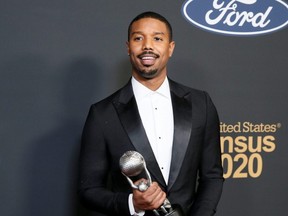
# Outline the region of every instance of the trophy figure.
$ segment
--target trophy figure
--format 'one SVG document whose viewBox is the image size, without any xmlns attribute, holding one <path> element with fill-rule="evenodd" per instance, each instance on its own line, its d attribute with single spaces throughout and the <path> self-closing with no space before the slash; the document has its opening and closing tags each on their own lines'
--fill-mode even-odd
<svg viewBox="0 0 288 216">
<path fill-rule="evenodd" d="M 120 168 L 122 173 L 127 179 L 128 182 L 133 189 L 137 189 L 140 191 L 146 191 L 151 184 L 152 182 L 150 174 L 146 166 L 146 162 L 141 154 L 135 151 L 126 151 L 121 157 L 119 161 Z M 158 210 L 154 209 L 153 211 L 156 216 L 164 215 L 165 216 L 183 216 L 181 209 L 173 210 L 172 206 L 168 199 L 166 198 L 164 202 L 160 207 Z M 142 181 L 137 185 L 135 185 L 131 179 L 128 177 L 133 177 L 138 175 L 144 171 L 145 172 L 147 180 L 147 182 Z"/>
</svg>

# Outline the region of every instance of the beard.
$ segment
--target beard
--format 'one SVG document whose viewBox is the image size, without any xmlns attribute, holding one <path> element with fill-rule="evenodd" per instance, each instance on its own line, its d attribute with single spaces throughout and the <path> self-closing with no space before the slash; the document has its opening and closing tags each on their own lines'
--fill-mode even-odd
<svg viewBox="0 0 288 216">
<path fill-rule="evenodd" d="M 138 74 L 142 77 L 146 79 L 151 79 L 157 76 L 158 72 L 158 69 L 152 69 L 150 70 L 136 70 Z"/>
<path fill-rule="evenodd" d="M 132 64 L 133 70 L 141 77 L 147 79 L 151 79 L 155 77 L 159 74 L 159 69 L 157 68 L 151 68 L 147 67 L 145 69 L 145 67 L 143 68 L 139 67 L 133 63 Z"/>
</svg>

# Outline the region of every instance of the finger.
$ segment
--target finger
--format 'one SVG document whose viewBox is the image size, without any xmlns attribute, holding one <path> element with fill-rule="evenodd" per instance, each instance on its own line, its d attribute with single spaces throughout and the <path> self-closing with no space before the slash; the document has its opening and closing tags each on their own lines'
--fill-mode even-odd
<svg viewBox="0 0 288 216">
<path fill-rule="evenodd" d="M 166 197 L 166 193 L 162 191 L 162 190 L 158 184 L 157 182 L 153 182 L 149 188 L 145 191 L 143 191 L 133 190 L 133 200 L 134 206 L 138 208 L 138 209 L 147 210 L 151 210 L 159 208 L 163 203 Z M 143 179 L 139 180 L 138 179 L 137 183 L 141 182 Z"/>
<path fill-rule="evenodd" d="M 162 205 L 163 205 L 164 202 L 166 198 L 166 193 L 162 191 L 156 195 L 152 203 L 151 204 L 151 205 L 153 209 L 157 209 Z"/>
<path fill-rule="evenodd" d="M 153 209 L 155 209 L 161 206 L 163 203 L 166 197 L 166 193 L 158 186 L 154 188 L 156 189 L 151 190 L 151 193 L 144 194 L 143 198 L 146 200 L 146 203 L 150 210 Z"/>
<path fill-rule="evenodd" d="M 160 186 L 159 186 L 157 182 L 153 182 L 149 188 L 147 190 L 146 195 L 149 196 L 147 195 L 151 196 L 153 195 L 155 196 L 161 192 L 162 192 L 162 190 Z"/>
</svg>

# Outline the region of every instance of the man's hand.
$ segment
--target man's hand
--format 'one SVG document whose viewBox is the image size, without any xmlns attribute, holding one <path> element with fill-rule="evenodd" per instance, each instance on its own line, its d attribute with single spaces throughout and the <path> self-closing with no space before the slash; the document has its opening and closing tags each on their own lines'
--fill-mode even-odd
<svg viewBox="0 0 288 216">
<path fill-rule="evenodd" d="M 142 192 L 136 189 L 133 190 L 133 204 L 136 212 L 141 211 L 158 209 L 163 203 L 166 197 L 166 193 L 160 188 L 157 182 L 152 182 L 152 184 L 148 188 L 147 190 Z M 142 181 L 146 181 L 143 179 L 136 181 L 135 184 L 137 185 Z"/>
</svg>

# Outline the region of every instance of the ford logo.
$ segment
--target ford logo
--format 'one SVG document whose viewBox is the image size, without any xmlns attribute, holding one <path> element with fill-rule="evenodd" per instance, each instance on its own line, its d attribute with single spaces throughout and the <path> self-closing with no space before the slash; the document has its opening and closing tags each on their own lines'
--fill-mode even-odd
<svg viewBox="0 0 288 216">
<path fill-rule="evenodd" d="M 183 16 L 191 23 L 196 26 L 205 30 L 223 34 L 232 35 L 249 36 L 270 33 L 285 27 L 288 23 L 288 5 L 280 0 L 207 0 L 187 0 L 182 7 Z"/>
</svg>

